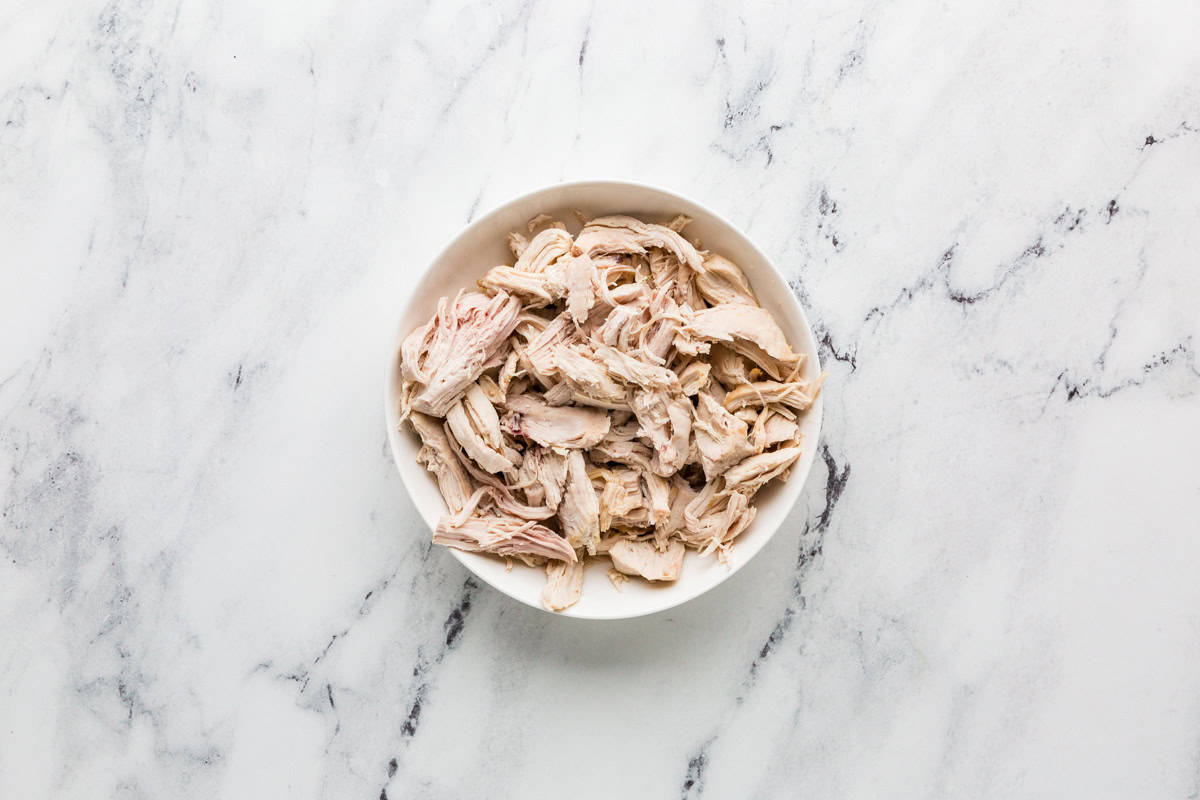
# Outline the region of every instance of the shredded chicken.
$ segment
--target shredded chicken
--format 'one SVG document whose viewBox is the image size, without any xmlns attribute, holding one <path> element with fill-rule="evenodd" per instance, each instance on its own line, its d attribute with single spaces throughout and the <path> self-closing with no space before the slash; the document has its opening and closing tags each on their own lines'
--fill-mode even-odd
<svg viewBox="0 0 1200 800">
<path fill-rule="evenodd" d="M 711 371 L 711 366 L 705 362 L 697 360 L 689 363 L 678 374 L 682 390 L 689 396 L 695 396 L 708 384 Z"/>
<path fill-rule="evenodd" d="M 723 477 L 725 485 L 744 489 L 750 487 L 755 491 L 767 482 L 788 468 L 798 459 L 802 452 L 800 446 L 782 448 L 766 453 L 751 456 L 725 472 Z"/>
<path fill-rule="evenodd" d="M 683 542 L 677 540 L 672 542 L 665 551 L 660 552 L 651 543 L 626 539 L 615 543 L 608 552 L 615 569 L 624 574 L 640 576 L 650 581 L 673 581 L 677 579 L 684 559 L 685 549 Z"/>
<path fill-rule="evenodd" d="M 758 414 L 751 432 L 751 439 L 755 442 L 755 446 L 758 451 L 775 444 L 790 442 L 798 442 L 800 437 L 799 427 L 794 418 L 790 418 L 779 406 L 768 406 Z"/>
<path fill-rule="evenodd" d="M 417 460 L 433 474 L 449 510 L 435 528 L 433 542 L 546 567 L 543 605 L 556 612 L 570 607 L 581 597 L 586 562 L 607 557 L 614 588 L 629 576 L 650 581 L 676 581 L 688 548 L 723 558 L 755 517 L 754 496 L 765 483 L 786 476 L 802 452 L 801 418 L 816 400 L 825 375 L 801 377 L 804 364 L 737 264 L 681 235 L 691 220 L 681 215 L 662 225 L 618 215 L 586 220 L 576 237 L 550 216 L 540 215 L 507 239 L 515 262 L 492 267 L 474 290 L 440 300 L 433 318 L 406 337 L 400 351 L 400 416 L 422 438 Z"/>
<path fill-rule="evenodd" d="M 520 310 L 520 300 L 501 290 L 493 298 L 478 292 L 461 293 L 452 301 L 442 298 L 433 320 L 409 334 L 401 346 L 402 417 L 413 411 L 443 417 L 465 390 L 483 372 L 485 363 L 505 347 L 507 338 L 515 328 Z"/>
<path fill-rule="evenodd" d="M 724 303 L 746 303 L 757 306 L 757 300 L 743 272 L 732 262 L 720 255 L 710 253 L 704 259 L 705 271 L 696 275 L 696 287 L 702 297 L 713 305 Z"/>
<path fill-rule="evenodd" d="M 434 530 L 433 542 L 469 551 L 487 552 L 510 556 L 531 556 L 573 562 L 578 560 L 574 549 L 560 535 L 537 523 L 509 517 L 488 516 L 470 518 L 461 521 L 443 518 Z"/>
<path fill-rule="evenodd" d="M 551 561 L 546 564 L 547 582 L 543 590 L 542 600 L 545 607 L 553 611 L 561 611 L 576 603 L 581 595 L 583 580 L 583 566 L 581 562 L 568 563 L 561 561 Z"/>
<path fill-rule="evenodd" d="M 447 412 L 446 419 L 456 439 L 471 458 L 487 472 L 496 473 L 506 472 L 513 469 L 521 460 L 520 454 L 504 442 L 497 413 L 491 401 L 479 384 L 472 384 L 467 390 L 463 398 Z"/>
<path fill-rule="evenodd" d="M 435 419 L 419 413 L 412 413 L 409 419 L 422 441 L 422 446 L 417 455 L 418 462 L 435 475 L 441 493 L 450 511 L 455 514 L 464 507 L 472 494 L 472 481 L 456 456 L 441 424 Z"/>
<path fill-rule="evenodd" d="M 743 302 L 721 304 L 696 312 L 688 328 L 691 334 L 703 340 L 725 342 L 732 349 L 748 358 L 777 380 L 800 366 L 802 357 L 792 352 L 784 335 L 769 312 L 759 307 Z"/>
<path fill-rule="evenodd" d="M 748 456 L 757 453 L 758 449 L 749 437 L 749 430 L 746 423 L 729 412 L 707 393 L 700 393 L 696 412 L 695 439 L 705 479 L 712 480 Z"/>
<path fill-rule="evenodd" d="M 749 406 L 761 406 L 765 404 L 778 403 L 804 412 L 812 405 L 820 388 L 821 378 L 812 384 L 802 380 L 786 382 L 764 381 L 745 384 L 729 391 L 724 400 L 725 407 L 730 410 L 735 410 Z"/>
<path fill-rule="evenodd" d="M 563 534 L 572 547 L 586 549 L 589 555 L 595 554 L 600 531 L 600 502 L 593 488 L 582 453 L 578 450 L 572 450 L 567 457 L 567 477 L 564 496 L 558 510 L 558 516 Z"/>
<path fill-rule="evenodd" d="M 608 431 L 610 422 L 607 414 L 603 410 L 571 406 L 550 406 L 543 399 L 531 394 L 508 396 L 507 405 L 509 412 L 504 419 L 510 431 L 547 447 L 570 448 L 588 448 L 599 442 Z"/>
<path fill-rule="evenodd" d="M 518 481 L 523 486 L 527 502 L 533 505 L 541 505 L 555 513 L 563 499 L 563 492 L 567 477 L 567 459 L 561 453 L 535 445 L 528 448 L 524 455 L 524 459 L 518 472 Z"/>
</svg>

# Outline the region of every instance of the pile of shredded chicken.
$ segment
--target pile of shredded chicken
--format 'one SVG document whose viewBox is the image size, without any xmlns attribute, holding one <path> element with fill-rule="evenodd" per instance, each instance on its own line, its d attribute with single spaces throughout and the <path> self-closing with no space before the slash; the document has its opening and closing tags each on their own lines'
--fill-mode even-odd
<svg viewBox="0 0 1200 800">
<path fill-rule="evenodd" d="M 433 318 L 406 337 L 401 348 L 401 420 L 411 425 L 423 443 L 417 458 L 434 475 L 449 511 L 434 530 L 434 542 L 469 551 L 490 553 L 546 568 L 543 603 L 552 610 L 566 609 L 580 598 L 585 559 L 607 557 L 614 586 L 630 575 L 650 581 L 673 581 L 679 576 L 686 548 L 723 557 L 756 516 L 752 499 L 764 484 L 786 475 L 801 453 L 799 418 L 813 403 L 824 375 L 811 382 L 800 378 L 805 356 L 793 352 L 773 317 L 761 308 L 742 270 L 723 256 L 704 251 L 681 234 L 691 220 L 681 216 L 662 226 L 622 215 L 591 219 L 574 238 L 563 224 L 542 215 L 529 223 L 528 235 L 509 234 L 515 264 L 493 267 L 474 290 L 441 299 Z"/>
</svg>

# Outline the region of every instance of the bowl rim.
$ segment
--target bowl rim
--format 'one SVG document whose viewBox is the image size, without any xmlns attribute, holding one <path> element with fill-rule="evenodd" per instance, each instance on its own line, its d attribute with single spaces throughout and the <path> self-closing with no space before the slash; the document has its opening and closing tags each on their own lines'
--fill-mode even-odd
<svg viewBox="0 0 1200 800">
<path fill-rule="evenodd" d="M 414 282 L 408 300 L 400 310 L 384 376 L 384 420 L 392 460 L 406 492 L 412 497 L 396 446 L 401 430 L 393 430 L 392 419 L 396 398 L 395 374 L 400 346 L 407 333 L 404 321 L 411 304 L 437 265 L 476 227 L 517 205 L 549 192 L 595 187 L 626 188 L 656 192 L 703 209 L 717 222 L 737 234 L 789 289 L 785 302 L 790 303 L 809 339 L 816 345 L 818 341 L 804 307 L 791 289 L 786 276 L 750 236 L 709 205 L 685 194 L 653 184 L 623 179 L 579 179 L 543 185 L 493 205 L 486 212 L 467 222 L 426 264 Z M 494 582 L 477 571 L 466 556 L 477 554 L 464 552 L 452 547 L 444 548 L 477 579 L 517 602 L 540 610 L 554 617 L 594 621 L 635 619 L 667 611 L 689 602 L 723 584 L 755 558 L 778 533 L 787 515 L 793 509 L 811 474 L 816 452 L 820 446 L 823 423 L 824 390 L 805 414 L 811 418 L 815 432 L 810 439 L 814 458 L 809 460 L 803 474 L 792 473 L 783 484 L 796 483 L 796 494 L 783 517 L 746 557 L 731 563 L 719 580 L 663 602 L 649 604 L 644 608 L 610 614 L 578 614 L 569 609 L 556 612 L 517 594 L 499 582 Z M 811 356 L 818 375 L 821 370 L 819 347 L 814 346 Z M 429 527 L 413 497 L 414 507 L 423 524 Z"/>
</svg>

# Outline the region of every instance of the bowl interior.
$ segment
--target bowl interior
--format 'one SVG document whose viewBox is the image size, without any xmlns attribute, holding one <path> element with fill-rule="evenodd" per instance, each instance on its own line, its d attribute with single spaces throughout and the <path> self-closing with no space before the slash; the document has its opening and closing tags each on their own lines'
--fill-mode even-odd
<svg viewBox="0 0 1200 800">
<path fill-rule="evenodd" d="M 820 373 L 816 343 L 803 312 L 786 281 L 757 247 L 725 220 L 695 202 L 657 188 L 623 182 L 597 181 L 558 185 L 530 193 L 505 204 L 470 224 L 437 256 L 415 288 L 404 311 L 389 366 L 386 390 L 386 416 L 393 455 L 404 483 L 422 517 L 432 529 L 446 510 L 433 477 L 415 461 L 420 439 L 410 429 L 398 430 L 398 352 L 402 338 L 433 315 L 438 298 L 472 286 L 493 266 L 513 262 L 506 240 L 510 231 L 524 231 L 528 220 L 543 212 L 563 221 L 573 234 L 579 230 L 576 210 L 589 217 L 621 213 L 653 221 L 666 221 L 680 212 L 694 219 L 684 234 L 742 267 L 762 306 L 773 314 L 795 351 L 807 354 L 804 378 L 813 379 Z M 752 558 L 778 529 L 796 500 L 810 471 L 818 442 L 823 401 L 819 398 L 802 420 L 804 452 L 785 482 L 774 482 L 756 495 L 757 517 L 732 548 L 728 565 L 689 551 L 678 581 L 660 586 L 632 578 L 617 591 L 607 578 L 608 559 L 598 559 L 586 567 L 582 599 L 561 615 L 593 619 L 611 619 L 638 616 L 673 607 L 716 586 Z M 454 556 L 480 578 L 511 597 L 540 609 L 544 570 L 515 564 L 509 572 L 500 558 L 449 549 Z"/>
</svg>

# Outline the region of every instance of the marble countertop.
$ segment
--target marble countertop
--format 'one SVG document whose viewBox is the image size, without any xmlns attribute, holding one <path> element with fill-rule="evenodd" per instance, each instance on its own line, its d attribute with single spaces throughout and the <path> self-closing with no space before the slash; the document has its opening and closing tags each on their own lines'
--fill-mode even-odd
<svg viewBox="0 0 1200 800">
<path fill-rule="evenodd" d="M 993 6 L 931 2 L 799 4 L 271 3 L 16 0 L 0 12 L 0 325 L 0 625 L 0 797 L 392 797 L 1196 797 L 1200 790 L 1200 277 L 1200 9 L 1193 3 Z M 478 585 L 444 550 L 432 548 L 387 453 L 380 395 L 395 319 L 417 275 L 458 228 L 490 207 L 539 185 L 587 177 L 629 178 L 663 185 L 715 206 L 786 268 L 816 327 L 830 375 L 818 464 L 787 526 L 751 564 L 709 595 L 661 615 L 611 625 L 556 618 Z"/>
</svg>

